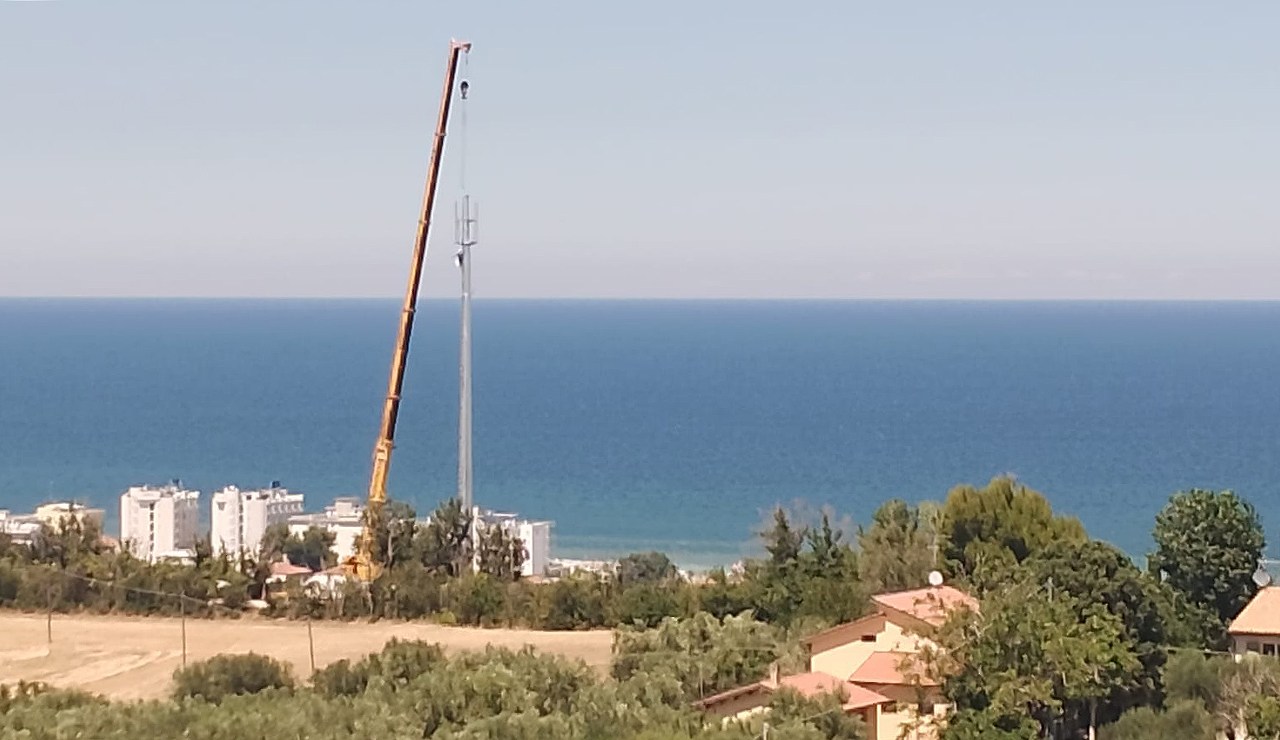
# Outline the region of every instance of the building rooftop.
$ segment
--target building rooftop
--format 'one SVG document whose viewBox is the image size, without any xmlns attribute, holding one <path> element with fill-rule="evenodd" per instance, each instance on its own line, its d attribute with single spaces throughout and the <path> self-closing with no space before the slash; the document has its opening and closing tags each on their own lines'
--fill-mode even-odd
<svg viewBox="0 0 1280 740">
<path fill-rule="evenodd" d="M 742 696 L 758 692 L 772 693 L 780 689 L 793 689 L 806 698 L 813 698 L 826 694 L 843 692 L 846 697 L 843 707 L 847 710 L 854 710 L 889 702 L 890 699 L 872 690 L 843 681 L 836 677 L 822 672 L 809 672 L 782 677 L 776 681 L 767 679 L 712 695 L 697 702 L 695 706 L 706 708 Z"/>
<path fill-rule="evenodd" d="M 906 614 L 934 626 L 939 626 L 945 621 L 949 613 L 958 608 L 979 609 L 977 600 L 960 590 L 947 585 L 898 592 L 875 595 L 871 597 L 877 606 Z"/>
<path fill-rule="evenodd" d="M 1280 635 L 1280 586 L 1269 586 L 1259 590 L 1251 600 L 1229 626 L 1228 632 L 1233 635 Z"/>
<path fill-rule="evenodd" d="M 936 682 L 926 678 L 923 668 L 911 653 L 882 651 L 872 653 L 847 679 L 852 682 L 861 683 L 891 685 L 936 685 Z"/>
</svg>

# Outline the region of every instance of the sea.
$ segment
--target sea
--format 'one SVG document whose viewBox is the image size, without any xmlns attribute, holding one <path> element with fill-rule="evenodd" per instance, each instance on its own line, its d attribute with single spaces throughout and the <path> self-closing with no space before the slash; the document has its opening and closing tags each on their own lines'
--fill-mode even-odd
<svg viewBox="0 0 1280 740">
<path fill-rule="evenodd" d="M 1079 516 L 1092 536 L 1114 543 L 1139 561 L 1150 551 L 1154 516 L 1173 493 L 1190 487 L 1233 489 L 1257 506 L 1275 555 L 1280 537 L 1280 302 L 1045 302 L 478 300 L 474 305 L 474 454 L 477 503 L 552 522 L 555 557 L 598 558 L 658 549 L 690 569 L 730 563 L 761 552 L 755 532 L 776 503 L 811 512 L 829 506 L 852 540 L 884 499 L 943 500 L 952 487 L 1008 473 L 1047 496 L 1056 512 Z M 222 486 L 258 487 L 274 481 L 305 493 L 309 510 L 365 491 L 400 307 L 397 300 L 261 299 L 2 299 L 0 303 L 0 508 L 26 512 L 42 501 L 71 498 L 106 509 L 109 534 L 118 528 L 118 494 L 129 485 L 179 480 L 207 495 Z M 457 301 L 425 300 L 418 306 L 388 491 L 424 514 L 456 491 L 458 366 Z"/>
</svg>

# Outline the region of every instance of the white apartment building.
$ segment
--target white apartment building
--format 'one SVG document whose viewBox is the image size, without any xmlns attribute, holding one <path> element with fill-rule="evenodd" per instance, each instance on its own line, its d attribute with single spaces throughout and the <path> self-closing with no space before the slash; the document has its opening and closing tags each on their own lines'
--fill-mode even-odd
<svg viewBox="0 0 1280 740">
<path fill-rule="evenodd" d="M 287 517 L 290 534 L 303 534 L 309 527 L 316 526 L 333 533 L 335 537 L 333 549 L 339 561 L 343 561 L 355 554 L 355 543 L 363 528 L 364 505 L 362 499 L 350 497 L 336 498 L 334 504 L 325 508 L 324 512 L 309 514 L 298 514 Z"/>
<path fill-rule="evenodd" d="M 550 535 L 552 523 L 548 521 L 518 521 L 516 525 L 516 534 L 524 544 L 526 549 L 526 557 L 521 570 L 522 576 L 541 576 L 546 574 L 550 559 L 551 545 L 551 539 Z"/>
<path fill-rule="evenodd" d="M 152 562 L 163 559 L 184 557 L 195 545 L 198 535 L 198 491 L 183 489 L 179 480 L 165 486 L 132 486 L 120 496 L 121 514 L 121 543 L 135 556 Z"/>
<path fill-rule="evenodd" d="M 475 515 L 479 521 L 491 526 L 499 526 L 509 535 L 519 538 L 526 550 L 526 556 L 521 569 L 521 576 L 541 576 L 546 574 L 550 559 L 551 545 L 550 533 L 552 525 L 551 521 L 540 521 L 520 520 L 516 514 L 480 510 L 477 506 Z"/>
<path fill-rule="evenodd" d="M 243 551 L 253 554 L 258 551 L 268 525 L 287 522 L 291 516 L 303 513 L 303 493 L 291 493 L 274 481 L 270 488 L 255 490 L 241 490 L 234 486 L 227 486 L 212 495 L 211 510 L 211 544 L 215 552 L 224 552 L 233 556 Z"/>
<path fill-rule="evenodd" d="M 0 509 L 0 533 L 6 534 L 16 542 L 29 545 L 42 526 L 46 525 L 56 530 L 65 518 L 76 518 L 82 525 L 93 524 L 101 532 L 105 512 L 101 509 L 90 509 L 81 504 L 65 501 L 47 503 L 37 506 L 33 514 L 14 514 L 8 510 Z"/>
</svg>

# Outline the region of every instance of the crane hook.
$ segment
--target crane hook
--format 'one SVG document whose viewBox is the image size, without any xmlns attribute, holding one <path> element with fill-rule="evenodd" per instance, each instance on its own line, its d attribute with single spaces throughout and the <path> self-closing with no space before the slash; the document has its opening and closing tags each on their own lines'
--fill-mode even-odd
<svg viewBox="0 0 1280 740">
<path fill-rule="evenodd" d="M 469 88 L 469 84 L 466 80 L 462 80 L 460 84 L 459 88 L 461 99 L 466 100 L 467 98 Z"/>
</svg>

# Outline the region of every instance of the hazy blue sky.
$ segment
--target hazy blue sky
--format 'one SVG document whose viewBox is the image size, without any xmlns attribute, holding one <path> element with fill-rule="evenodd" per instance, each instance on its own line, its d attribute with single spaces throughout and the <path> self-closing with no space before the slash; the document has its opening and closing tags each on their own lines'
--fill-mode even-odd
<svg viewBox="0 0 1280 740">
<path fill-rule="evenodd" d="M 474 275 L 477 296 L 1158 297 L 1280 297 L 1280 2 L 1129 2 L 600 2 L 123 2 L 0 2 L 0 295 L 399 295 L 403 287 L 449 37 L 470 37 L 467 179 L 483 215 Z M 429 295 L 454 294 L 450 223 L 438 221 L 426 278 Z M 454 121 L 437 215 L 449 215 L 457 192 L 461 126 Z"/>
</svg>

